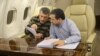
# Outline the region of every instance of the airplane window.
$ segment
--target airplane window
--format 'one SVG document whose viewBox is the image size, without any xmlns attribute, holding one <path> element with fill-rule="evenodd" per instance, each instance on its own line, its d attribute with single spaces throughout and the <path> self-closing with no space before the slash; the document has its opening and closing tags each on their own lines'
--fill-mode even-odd
<svg viewBox="0 0 100 56">
<path fill-rule="evenodd" d="M 24 19 L 23 17 L 24 21 L 27 17 L 28 16 L 30 7 L 26 7 L 24 11 Z"/>
<path fill-rule="evenodd" d="M 7 24 L 10 24 L 13 20 L 14 16 L 15 18 L 16 10 L 11 10 L 8 12 L 7 19 Z"/>
</svg>

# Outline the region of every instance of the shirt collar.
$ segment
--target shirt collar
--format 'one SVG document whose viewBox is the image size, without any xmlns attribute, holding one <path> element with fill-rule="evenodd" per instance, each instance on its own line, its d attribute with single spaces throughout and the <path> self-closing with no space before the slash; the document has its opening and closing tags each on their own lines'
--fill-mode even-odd
<svg viewBox="0 0 100 56">
<path fill-rule="evenodd" d="M 66 28 L 67 23 L 67 19 L 66 17 L 62 25 L 63 28 Z"/>
<path fill-rule="evenodd" d="M 62 24 L 59 25 L 58 28 L 65 28 L 67 23 L 67 19 L 65 18 Z"/>
</svg>

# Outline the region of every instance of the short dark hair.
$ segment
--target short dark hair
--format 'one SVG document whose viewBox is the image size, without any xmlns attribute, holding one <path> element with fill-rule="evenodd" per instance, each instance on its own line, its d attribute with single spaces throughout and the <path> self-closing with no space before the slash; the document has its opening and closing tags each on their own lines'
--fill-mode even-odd
<svg viewBox="0 0 100 56">
<path fill-rule="evenodd" d="M 65 19 L 65 15 L 62 9 L 58 8 L 53 10 L 52 10 L 50 14 L 54 14 L 56 19 L 62 18 L 60 19 L 64 20 Z"/>
<path fill-rule="evenodd" d="M 40 11 L 41 11 L 45 14 L 49 14 L 50 12 L 49 8 L 45 7 L 41 8 Z"/>
</svg>

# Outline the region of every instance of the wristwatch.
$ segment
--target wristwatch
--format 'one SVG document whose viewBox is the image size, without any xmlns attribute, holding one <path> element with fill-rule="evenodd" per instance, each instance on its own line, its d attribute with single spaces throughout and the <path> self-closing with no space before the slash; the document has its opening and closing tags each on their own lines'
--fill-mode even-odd
<svg viewBox="0 0 100 56">
<path fill-rule="evenodd" d="M 65 45 L 67 42 L 65 39 L 64 41 Z"/>
</svg>

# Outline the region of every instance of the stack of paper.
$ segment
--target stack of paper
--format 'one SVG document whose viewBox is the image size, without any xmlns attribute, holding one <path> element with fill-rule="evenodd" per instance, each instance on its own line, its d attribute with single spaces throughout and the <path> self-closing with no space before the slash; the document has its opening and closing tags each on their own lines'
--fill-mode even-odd
<svg viewBox="0 0 100 56">
<path fill-rule="evenodd" d="M 56 48 L 65 49 L 76 49 L 76 48 L 79 44 L 79 42 L 75 42 L 77 43 L 67 44 Z"/>
<path fill-rule="evenodd" d="M 38 46 L 36 47 L 45 48 L 53 48 L 53 44 L 54 42 L 60 40 L 58 39 L 47 39 L 49 40 L 44 40 L 36 45 Z M 66 49 L 75 49 L 79 44 L 79 42 L 75 42 L 77 43 L 68 44 L 58 47 L 55 48 Z"/>
<path fill-rule="evenodd" d="M 46 39 L 48 40 L 44 40 L 36 45 L 38 46 L 36 47 L 47 48 L 53 48 L 53 44 L 54 42 L 60 40 L 58 39 Z"/>
</svg>

